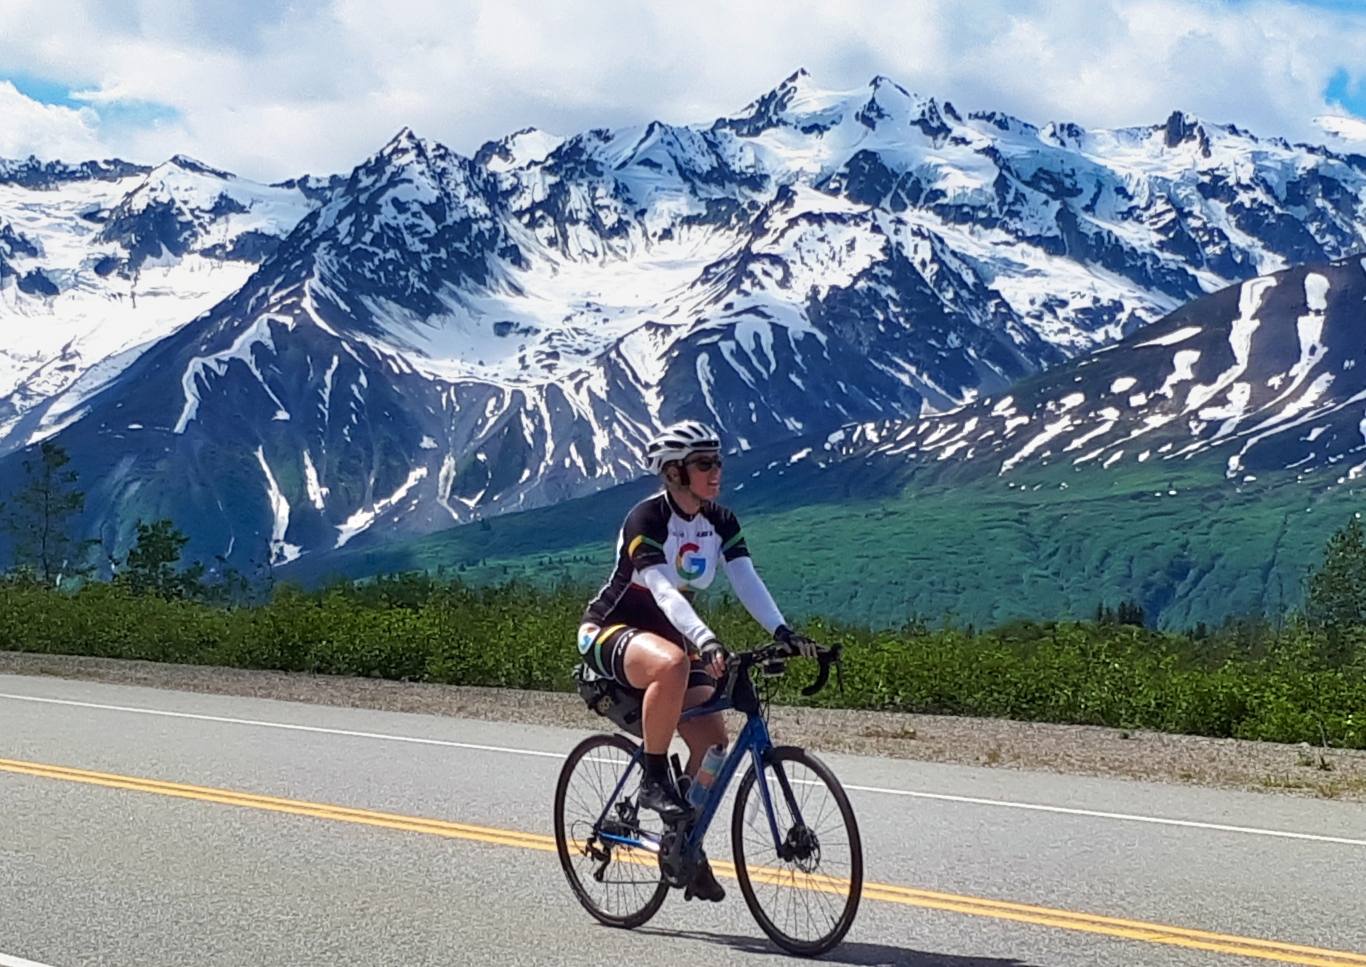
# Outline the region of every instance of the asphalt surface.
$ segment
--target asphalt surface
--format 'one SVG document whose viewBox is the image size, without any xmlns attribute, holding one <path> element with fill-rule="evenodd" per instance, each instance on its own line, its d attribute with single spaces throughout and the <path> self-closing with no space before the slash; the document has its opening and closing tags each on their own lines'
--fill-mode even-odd
<svg viewBox="0 0 1366 967">
<path fill-rule="evenodd" d="M 564 964 L 793 963 L 764 937 L 730 879 L 726 901 L 708 906 L 673 894 L 650 925 L 632 932 L 601 927 L 579 907 L 545 841 L 551 832 L 550 804 L 562 757 L 583 735 L 566 730 L 15 676 L 0 676 L 0 966 L 38 965 Z M 824 959 L 831 963 L 969 967 L 1294 963 L 1366 965 L 1366 806 L 1322 800 L 847 756 L 824 756 L 848 789 L 863 832 L 869 889 L 849 938 Z M 707 839 L 713 857 L 730 855 L 724 822 Z"/>
</svg>

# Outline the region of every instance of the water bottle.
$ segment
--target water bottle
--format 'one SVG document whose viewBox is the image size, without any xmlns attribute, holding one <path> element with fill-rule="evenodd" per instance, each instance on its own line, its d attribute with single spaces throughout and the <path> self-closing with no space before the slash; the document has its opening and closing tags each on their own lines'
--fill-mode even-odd
<svg viewBox="0 0 1366 967">
<path fill-rule="evenodd" d="M 709 747 L 688 791 L 688 800 L 696 808 L 700 808 L 707 798 L 725 758 L 726 748 L 719 744 Z"/>
</svg>

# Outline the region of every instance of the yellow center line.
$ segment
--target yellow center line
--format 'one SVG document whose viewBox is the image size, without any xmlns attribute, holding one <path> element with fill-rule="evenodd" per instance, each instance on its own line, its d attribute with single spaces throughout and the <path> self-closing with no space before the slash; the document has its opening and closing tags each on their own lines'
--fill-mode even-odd
<svg viewBox="0 0 1366 967">
<path fill-rule="evenodd" d="M 1366 967 L 1366 954 L 1282 942 L 965 895 L 937 892 L 883 883 L 865 882 L 862 896 L 866 899 L 1148 942 L 1315 967 Z M 552 852 L 556 851 L 555 839 L 547 835 L 221 789 L 0 758 L 0 771 L 111 788 L 467 840 Z M 782 883 L 817 892 L 844 894 L 849 881 L 820 875 L 796 874 L 792 870 L 761 867 L 749 870 L 752 882 Z M 712 862 L 716 874 L 736 879 L 734 865 L 718 859 Z M 634 862 L 655 865 L 653 854 L 629 857 Z"/>
</svg>

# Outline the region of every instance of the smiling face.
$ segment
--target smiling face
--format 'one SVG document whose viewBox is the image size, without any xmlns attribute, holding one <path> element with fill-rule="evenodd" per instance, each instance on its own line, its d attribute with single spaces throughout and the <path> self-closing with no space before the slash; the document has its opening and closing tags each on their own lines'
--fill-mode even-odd
<svg viewBox="0 0 1366 967">
<path fill-rule="evenodd" d="M 708 501 L 715 501 L 719 495 L 722 472 L 722 458 L 718 452 L 693 454 L 683 462 L 688 472 L 689 488 L 698 498 Z"/>
</svg>

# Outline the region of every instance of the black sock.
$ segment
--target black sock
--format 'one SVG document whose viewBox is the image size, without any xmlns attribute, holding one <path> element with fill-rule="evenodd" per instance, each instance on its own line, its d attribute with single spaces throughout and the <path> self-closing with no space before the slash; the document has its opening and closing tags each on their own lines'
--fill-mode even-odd
<svg viewBox="0 0 1366 967">
<path fill-rule="evenodd" d="M 669 778 L 669 772 L 666 753 L 653 754 L 648 752 L 643 754 L 644 771 L 646 779 L 665 783 Z"/>
</svg>

